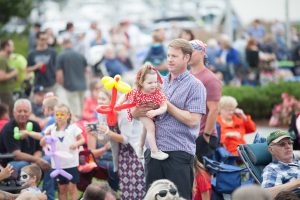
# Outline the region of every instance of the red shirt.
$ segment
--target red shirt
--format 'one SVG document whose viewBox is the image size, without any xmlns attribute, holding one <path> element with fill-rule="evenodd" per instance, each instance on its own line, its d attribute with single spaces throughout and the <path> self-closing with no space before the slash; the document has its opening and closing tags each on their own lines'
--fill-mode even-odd
<svg viewBox="0 0 300 200">
<path fill-rule="evenodd" d="M 244 136 L 245 134 L 254 132 L 256 130 L 256 126 L 249 115 L 245 115 L 248 117 L 245 121 L 241 118 L 235 115 L 232 116 L 232 124 L 230 125 L 226 123 L 224 123 L 220 115 L 219 115 L 217 119 L 218 123 L 220 124 L 221 138 L 221 143 L 224 144 L 226 149 L 230 152 L 235 155 L 238 155 L 237 148 L 237 146 L 241 144 L 245 144 Z M 240 133 L 240 137 L 226 137 L 225 134 L 229 132 L 238 132 Z"/>
<path fill-rule="evenodd" d="M 193 74 L 197 79 L 201 81 L 206 89 L 207 97 L 206 96 L 206 101 L 214 101 L 218 102 L 220 100 L 222 91 L 222 82 L 217 78 L 215 74 L 208 69 L 206 68 L 205 67 L 202 71 L 196 74 Z M 207 118 L 207 114 L 201 117 L 200 130 L 199 136 L 203 134 Z M 216 127 L 212 133 L 213 135 L 217 136 L 217 132 Z M 206 113 L 210 112 L 209 111 L 208 107 L 206 107 Z"/>
<path fill-rule="evenodd" d="M 128 100 L 130 104 L 131 103 L 136 103 L 137 105 L 141 105 L 151 102 L 157 105 L 161 105 L 162 104 L 166 101 L 166 97 L 161 90 L 158 89 L 156 90 L 152 93 L 148 94 L 144 93 L 140 90 L 136 89 L 133 89 L 132 91 L 126 94 L 126 100 Z M 128 114 L 128 118 L 131 122 L 132 118 L 130 110 L 130 109 L 127 110 Z"/>
<path fill-rule="evenodd" d="M 193 194 L 193 200 L 202 200 L 201 193 L 209 191 L 210 197 L 212 193 L 212 189 L 210 177 L 208 173 L 205 170 L 201 169 L 201 171 L 196 174 L 195 179 L 196 189 L 196 193 Z"/>
<path fill-rule="evenodd" d="M 85 99 L 83 111 L 82 118 L 83 120 L 92 121 L 96 119 L 97 119 L 95 115 L 95 111 L 98 104 L 96 99 L 92 97 Z"/>
<path fill-rule="evenodd" d="M 0 133 L 2 129 L 5 125 L 5 124 L 9 122 L 9 120 L 7 119 L 0 119 Z"/>
</svg>

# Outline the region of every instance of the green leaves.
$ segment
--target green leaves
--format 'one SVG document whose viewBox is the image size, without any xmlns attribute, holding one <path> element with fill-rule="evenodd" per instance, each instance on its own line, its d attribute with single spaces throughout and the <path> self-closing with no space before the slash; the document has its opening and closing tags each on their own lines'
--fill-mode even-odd
<svg viewBox="0 0 300 200">
<path fill-rule="evenodd" d="M 281 95 L 283 92 L 287 92 L 290 95 L 294 96 L 298 99 L 300 99 L 300 82 L 282 82 L 280 83 L 272 83 L 268 85 L 260 87 L 243 86 L 239 87 L 228 86 L 224 86 L 222 91 L 223 95 L 227 95 L 232 96 L 236 98 L 239 104 L 238 106 L 243 109 L 245 113 L 250 114 L 253 118 L 258 119 L 265 119 L 270 117 L 272 113 L 273 106 L 277 104 L 282 102 Z"/>
<path fill-rule="evenodd" d="M 9 20 L 11 16 L 17 16 L 22 18 L 26 18 L 30 13 L 33 5 L 32 0 L 1 0 L 0 3 L 0 24 L 4 24 Z"/>
</svg>

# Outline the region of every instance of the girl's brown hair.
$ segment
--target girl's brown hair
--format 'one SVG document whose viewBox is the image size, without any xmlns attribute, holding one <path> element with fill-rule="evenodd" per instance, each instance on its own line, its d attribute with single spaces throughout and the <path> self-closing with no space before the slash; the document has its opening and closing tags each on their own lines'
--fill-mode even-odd
<svg viewBox="0 0 300 200">
<path fill-rule="evenodd" d="M 157 76 L 158 80 L 161 84 L 162 82 L 161 78 L 156 68 L 154 67 L 149 63 L 145 63 L 142 67 L 138 72 L 136 78 L 136 85 L 139 90 L 141 90 L 142 86 L 143 82 L 144 83 L 146 75 L 149 74 L 157 74 Z"/>
</svg>

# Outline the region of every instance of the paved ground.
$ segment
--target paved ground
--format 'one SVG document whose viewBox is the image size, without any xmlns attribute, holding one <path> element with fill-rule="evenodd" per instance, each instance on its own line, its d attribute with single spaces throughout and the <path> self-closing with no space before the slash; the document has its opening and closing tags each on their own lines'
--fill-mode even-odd
<svg viewBox="0 0 300 200">
<path fill-rule="evenodd" d="M 281 129 L 283 130 L 287 130 L 287 128 L 279 128 L 275 127 L 261 126 L 257 126 L 257 132 L 261 134 L 262 136 L 267 137 L 269 134 L 270 133 L 275 130 Z M 255 135 L 257 133 L 253 133 L 251 134 L 247 134 L 245 137 L 246 142 L 248 143 L 252 143 Z"/>
</svg>

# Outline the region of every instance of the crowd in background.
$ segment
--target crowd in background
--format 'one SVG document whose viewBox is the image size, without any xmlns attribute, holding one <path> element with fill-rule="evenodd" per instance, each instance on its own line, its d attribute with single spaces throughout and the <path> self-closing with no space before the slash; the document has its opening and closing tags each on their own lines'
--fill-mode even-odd
<svg viewBox="0 0 300 200">
<path fill-rule="evenodd" d="M 16 117 L 13 113 L 13 106 L 15 101 L 21 98 L 27 98 L 31 100 L 32 114 L 29 108 L 30 119 L 36 121 L 42 130 L 49 125 L 50 118 L 53 124 L 54 111 L 44 110 L 49 108 L 54 109 L 54 105 L 45 105 L 45 99 L 50 98 L 45 94 L 52 91 L 57 97 L 70 111 L 70 118 L 78 122 L 78 126 L 84 129 L 85 138 L 94 137 L 88 134 L 92 131 L 86 128 L 78 121 L 83 120 L 87 122 L 92 122 L 99 119 L 99 115 L 94 111 L 100 100 L 107 105 L 111 97 L 103 88 L 100 82 L 100 78 L 106 75 L 113 77 L 119 73 L 127 83 L 133 84 L 135 77 L 135 72 L 146 62 L 152 63 L 163 77 L 168 74 L 167 63 L 167 46 L 168 42 L 178 37 L 183 38 L 189 41 L 196 39 L 193 30 L 183 29 L 178 31 L 179 35 L 172 35 L 162 28 L 153 30 L 151 44 L 144 49 L 135 46 L 134 40 L 136 27 L 126 20 L 120 22 L 117 26 L 113 27 L 106 33 L 96 22 L 92 22 L 89 29 L 84 32 L 76 33 L 76 22 L 70 22 L 66 24 L 66 29 L 55 35 L 50 26 L 45 29 L 38 23 L 34 24 L 29 36 L 29 49 L 27 57 L 27 64 L 21 69 L 13 68 L 17 66 L 8 66 L 6 62 L 14 52 L 14 44 L 12 40 L 1 41 L 0 58 L 0 81 L 6 82 L 0 86 L 0 101 L 8 106 L 9 110 L 0 116 L 3 123 L 7 123 L 10 117 Z M 297 30 L 292 28 L 292 47 L 288 48 L 284 35 L 285 29 L 281 22 L 276 21 L 268 28 L 259 20 L 255 20 L 245 30 L 236 41 L 231 41 L 227 35 L 221 35 L 217 38 L 208 38 L 204 58 L 205 66 L 213 72 L 223 84 L 256 86 L 282 79 L 296 80 L 299 75 L 300 53 L 300 44 Z M 128 124 L 121 120 L 124 116 L 119 117 L 119 127 L 113 127 L 109 135 L 117 143 L 122 143 L 120 157 L 125 164 L 136 163 L 137 167 L 128 171 L 137 171 L 142 173 L 134 175 L 138 176 L 144 175 L 137 159 L 127 160 L 125 159 L 134 152 L 128 144 L 133 140 L 129 135 L 122 135 L 122 129 L 128 128 Z M 128 174 L 123 175 L 119 181 L 116 175 L 116 171 L 113 167 L 110 147 L 96 143 L 97 144 L 87 144 L 100 156 L 108 152 L 108 161 L 103 160 L 99 161 L 101 167 L 106 167 L 109 172 L 108 180 L 112 189 L 119 191 L 118 181 L 124 187 Z M 243 118 L 248 119 L 250 126 L 239 137 L 238 143 L 246 143 L 243 139 L 244 134 L 255 130 L 255 126 L 250 117 L 245 115 L 240 109 L 239 115 Z M 195 162 L 195 171 L 205 177 L 198 177 L 201 182 L 209 180 L 208 175 L 202 173 L 203 164 Z M 177 189 L 175 185 L 166 181 L 167 190 L 174 193 L 179 198 Z M 230 120 L 238 105 L 235 101 L 231 107 Z M 145 183 L 141 182 L 142 186 L 134 194 L 144 195 L 143 187 Z M 292 68 L 287 68 L 286 63 L 280 61 L 293 61 Z M 23 80 L 21 84 L 16 87 L 16 80 Z M 233 149 L 228 148 L 233 154 L 237 154 L 234 146 Z M 211 192 L 211 187 L 209 183 L 205 190 Z M 218 119 L 222 124 L 222 112 Z M 6 106 L 1 104 L 1 109 L 5 110 Z M 226 144 L 225 139 L 221 138 L 221 142 Z M 112 191 L 107 189 L 111 195 L 115 195 Z M 223 108 L 224 112 L 228 112 L 228 108 Z M 229 147 L 233 142 L 227 141 Z"/>
</svg>

